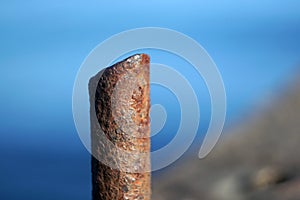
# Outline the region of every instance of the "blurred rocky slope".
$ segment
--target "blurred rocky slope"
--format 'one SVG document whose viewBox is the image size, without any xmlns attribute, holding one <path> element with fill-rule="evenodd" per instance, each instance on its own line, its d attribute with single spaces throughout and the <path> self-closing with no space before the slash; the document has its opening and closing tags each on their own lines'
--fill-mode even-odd
<svg viewBox="0 0 300 200">
<path fill-rule="evenodd" d="M 229 133 L 224 133 L 216 147 L 208 157 L 202 160 L 191 158 L 185 159 L 167 173 L 153 179 L 153 200 L 254 200 L 300 200 L 300 80 L 295 79 L 289 83 L 288 89 L 282 90 L 280 95 L 275 95 L 264 101 L 264 105 L 259 109 L 254 111 L 251 118 L 247 123 L 236 128 Z"/>
</svg>

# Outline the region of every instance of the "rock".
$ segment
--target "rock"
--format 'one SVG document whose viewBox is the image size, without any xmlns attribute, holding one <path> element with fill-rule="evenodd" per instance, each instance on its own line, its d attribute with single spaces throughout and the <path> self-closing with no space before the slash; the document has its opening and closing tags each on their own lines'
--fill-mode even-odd
<svg viewBox="0 0 300 200">
<path fill-rule="evenodd" d="M 264 189 L 268 187 L 273 186 L 287 179 L 283 172 L 275 167 L 268 166 L 261 169 L 256 172 L 253 177 L 253 185 L 255 189 Z"/>
<path fill-rule="evenodd" d="M 224 200 L 228 199 L 233 200 L 264 200 L 268 199 L 277 200 L 298 200 L 300 196 L 300 161 L 299 157 L 300 153 L 299 143 L 300 139 L 300 125 L 299 121 L 300 117 L 300 78 L 296 78 L 287 89 L 282 91 L 281 95 L 273 98 L 269 105 L 260 110 L 255 110 L 250 119 L 245 123 L 230 131 L 230 133 L 224 133 L 216 147 L 205 159 L 200 160 L 196 158 L 197 152 L 192 152 L 193 156 L 187 156 L 176 163 L 176 167 L 153 179 L 154 191 L 153 189 L 154 198 L 158 192 L 161 198 L 156 200 L 167 200 L 172 199 L 183 200 L 182 191 L 188 191 L 189 198 L 209 200 Z"/>
</svg>

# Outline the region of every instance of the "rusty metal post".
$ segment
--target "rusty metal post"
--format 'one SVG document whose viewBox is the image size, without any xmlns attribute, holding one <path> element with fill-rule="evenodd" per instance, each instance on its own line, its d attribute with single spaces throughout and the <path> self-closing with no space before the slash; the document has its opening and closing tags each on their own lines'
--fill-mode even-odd
<svg viewBox="0 0 300 200">
<path fill-rule="evenodd" d="M 107 68 L 91 79 L 89 84 L 91 111 L 91 126 L 92 158 L 92 194 L 93 200 L 150 200 L 151 192 L 150 155 L 150 120 L 149 116 L 150 102 L 150 90 L 149 73 L 150 59 L 148 55 L 144 54 L 137 54 Z"/>
</svg>

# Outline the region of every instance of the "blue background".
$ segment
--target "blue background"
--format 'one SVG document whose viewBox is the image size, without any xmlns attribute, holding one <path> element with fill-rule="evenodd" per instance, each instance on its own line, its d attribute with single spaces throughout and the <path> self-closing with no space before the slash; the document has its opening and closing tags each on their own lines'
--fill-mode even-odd
<svg viewBox="0 0 300 200">
<path fill-rule="evenodd" d="M 77 135 L 72 116 L 72 90 L 77 71 L 84 59 L 95 46 L 112 35 L 129 29 L 148 26 L 162 27 L 177 30 L 193 38 L 205 48 L 218 66 L 224 80 L 228 99 L 227 128 L 239 122 L 262 101 L 266 105 L 271 103 L 273 93 L 279 92 L 292 74 L 299 73 L 300 51 L 300 2 L 296 0 L 278 1 L 274 0 L 258 1 L 219 1 L 215 0 L 205 1 L 132 1 L 89 1 L 67 0 L 63 1 L 53 0 L 36 1 L 32 0 L 26 1 L 9 0 L 0 2 L 0 90 L 1 94 L 0 149 L 0 199 L 90 199 L 90 157 Z M 198 134 L 207 126 L 209 97 L 202 82 L 204 100 L 200 100 L 200 105 L 203 109 L 204 121 Z M 158 102 L 161 94 L 161 88 L 153 88 L 152 99 Z M 185 67 L 187 79 L 193 79 L 193 70 Z M 169 133 L 178 126 L 175 119 L 174 124 L 166 124 Z M 180 65 L 173 64 L 171 55 L 166 62 L 180 70 Z M 163 143 L 153 142 L 153 148 L 159 148 Z M 154 57 L 155 61 L 162 63 L 165 61 L 159 57 Z M 166 143 L 171 138 L 169 136 L 163 137 Z M 174 117 L 179 120 L 175 113 Z"/>
</svg>

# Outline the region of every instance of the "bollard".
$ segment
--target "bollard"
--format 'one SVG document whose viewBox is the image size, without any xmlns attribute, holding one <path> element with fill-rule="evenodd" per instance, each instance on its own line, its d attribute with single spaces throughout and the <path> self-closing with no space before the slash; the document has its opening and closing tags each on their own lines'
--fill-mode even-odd
<svg viewBox="0 0 300 200">
<path fill-rule="evenodd" d="M 148 55 L 144 54 L 136 54 L 103 70 L 91 79 L 89 83 L 91 127 L 91 137 L 92 157 L 91 161 L 92 169 L 92 200 L 150 200 L 151 192 L 150 145 L 150 119 L 149 115 L 150 109 L 150 88 L 149 75 L 150 59 Z"/>
</svg>

